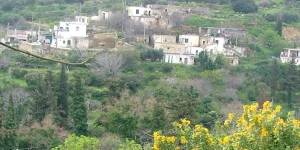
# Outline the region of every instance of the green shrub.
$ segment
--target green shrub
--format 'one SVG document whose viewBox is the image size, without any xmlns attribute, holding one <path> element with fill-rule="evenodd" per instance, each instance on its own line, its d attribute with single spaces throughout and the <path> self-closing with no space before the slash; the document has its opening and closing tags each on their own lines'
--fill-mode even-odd
<svg viewBox="0 0 300 150">
<path fill-rule="evenodd" d="M 170 65 L 164 65 L 163 67 L 162 65 L 161 71 L 164 73 L 169 73 L 173 71 L 173 67 Z"/>
<path fill-rule="evenodd" d="M 151 71 L 151 72 L 155 71 L 155 69 L 154 65 L 148 64 L 150 65 L 147 65 L 146 69 L 147 71 Z"/>
<path fill-rule="evenodd" d="M 98 100 L 99 101 L 103 101 L 107 99 L 108 97 L 108 95 L 109 89 L 108 89 L 105 87 L 103 88 L 89 87 L 88 90 L 91 94 L 92 99 Z"/>
<path fill-rule="evenodd" d="M 12 70 L 11 68 L 10 75 L 13 77 L 18 78 L 22 78 L 29 72 L 27 70 L 18 68 L 13 68 Z"/>
</svg>

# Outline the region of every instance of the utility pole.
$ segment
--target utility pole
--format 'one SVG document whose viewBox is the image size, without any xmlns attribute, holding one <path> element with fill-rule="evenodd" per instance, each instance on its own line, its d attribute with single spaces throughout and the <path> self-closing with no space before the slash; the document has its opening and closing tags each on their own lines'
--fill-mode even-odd
<svg viewBox="0 0 300 150">
<path fill-rule="evenodd" d="M 124 34 L 124 20 L 125 16 L 126 4 L 126 0 L 122 0 L 122 9 L 123 7 L 122 14 L 122 31 Z"/>
<path fill-rule="evenodd" d="M 31 40 L 33 43 L 33 13 L 31 19 L 32 19 L 31 22 L 32 20 L 31 31 Z"/>
<path fill-rule="evenodd" d="M 6 38 L 8 38 L 9 34 L 9 22 L 7 25 L 7 29 Z"/>
<path fill-rule="evenodd" d="M 38 44 L 40 41 L 40 20 L 39 22 L 39 27 L 37 35 L 38 36 L 37 40 Z"/>
<path fill-rule="evenodd" d="M 146 39 L 145 36 L 145 24 L 144 27 L 144 39 L 143 43 L 145 44 Z"/>
</svg>

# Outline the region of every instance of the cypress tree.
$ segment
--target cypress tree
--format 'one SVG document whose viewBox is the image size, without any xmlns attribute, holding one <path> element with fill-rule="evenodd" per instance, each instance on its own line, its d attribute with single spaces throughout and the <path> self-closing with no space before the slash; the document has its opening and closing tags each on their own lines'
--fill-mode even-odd
<svg viewBox="0 0 300 150">
<path fill-rule="evenodd" d="M 292 108 L 292 95 L 294 91 L 298 88 L 299 84 L 298 72 L 296 68 L 294 58 L 289 64 L 287 70 L 287 76 L 283 82 L 283 87 L 287 93 L 288 94 L 287 97 L 288 107 L 291 108 Z"/>
<path fill-rule="evenodd" d="M 54 86 L 52 74 L 52 71 L 47 71 L 44 81 L 45 83 L 45 88 L 46 88 L 45 92 L 45 96 L 47 100 L 46 103 L 47 110 L 49 110 L 52 115 L 53 111 L 53 110 L 56 105 L 55 106 L 54 90 Z"/>
<path fill-rule="evenodd" d="M 38 83 L 37 87 L 34 91 L 33 94 L 33 100 L 31 104 L 31 110 L 34 118 L 40 123 L 41 123 L 43 119 L 44 119 L 46 115 L 46 111 L 48 107 L 47 107 L 49 103 L 47 101 L 46 89 L 46 85 L 42 78 L 42 75 L 39 75 Z"/>
<path fill-rule="evenodd" d="M 4 122 L 4 111 L 3 107 L 4 103 L 2 99 L 0 97 L 0 150 L 4 150 L 4 139 L 6 132 L 4 131 L 6 131 L 3 124 Z"/>
<path fill-rule="evenodd" d="M 84 98 L 84 93 L 81 81 L 81 78 L 78 76 L 76 76 L 75 86 L 74 91 L 73 105 L 72 110 L 72 116 L 74 124 L 75 132 L 75 133 L 77 136 L 82 135 L 87 135 L 87 127 L 88 129 L 87 120 L 87 111 Z"/>
<path fill-rule="evenodd" d="M 272 100 L 275 96 L 275 94 L 277 89 L 278 77 L 279 71 L 277 61 L 276 59 L 273 63 L 272 68 L 271 78 L 270 82 L 271 94 Z"/>
<path fill-rule="evenodd" d="M 276 21 L 276 25 L 275 30 L 279 36 L 282 36 L 282 21 L 281 17 L 278 16 Z"/>
<path fill-rule="evenodd" d="M 5 136 L 4 143 L 4 149 L 16 149 L 18 147 L 17 138 L 16 130 L 17 126 L 15 118 L 14 107 L 14 105 L 11 94 L 10 96 L 9 103 L 8 105 L 6 118 L 5 127 L 6 131 L 7 131 Z"/>
<path fill-rule="evenodd" d="M 69 113 L 68 114 L 69 108 L 68 100 L 68 96 L 67 79 L 68 81 L 67 76 L 65 71 L 65 67 L 66 66 L 62 65 L 60 73 L 59 83 L 58 87 L 57 96 L 58 94 L 57 101 L 57 114 L 56 119 L 58 123 L 61 127 L 66 127 L 67 125 Z"/>
</svg>

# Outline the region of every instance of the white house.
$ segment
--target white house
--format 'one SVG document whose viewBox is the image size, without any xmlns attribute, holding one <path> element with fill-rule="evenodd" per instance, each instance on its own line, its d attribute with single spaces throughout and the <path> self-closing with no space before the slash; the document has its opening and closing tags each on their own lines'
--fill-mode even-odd
<svg viewBox="0 0 300 150">
<path fill-rule="evenodd" d="M 53 36 L 51 47 L 66 48 L 79 48 L 76 46 L 81 45 L 81 48 L 87 48 L 88 46 L 88 41 L 86 31 L 86 26 L 87 26 L 86 22 L 82 22 L 76 21 L 78 22 L 59 22 L 61 23 L 57 26 L 54 26 L 54 31 L 53 29 L 54 34 L 54 38 Z"/>
<path fill-rule="evenodd" d="M 208 53 L 212 55 L 213 54 L 217 54 L 218 52 L 217 47 L 218 49 L 218 45 L 216 43 L 212 43 L 210 44 L 203 45 L 200 47 L 204 49 L 203 50 L 207 51 Z"/>
<path fill-rule="evenodd" d="M 136 17 L 147 16 L 151 16 L 152 12 L 151 13 L 151 8 L 147 8 L 139 6 L 131 6 L 127 8 L 128 12 L 128 16 L 131 17 Z"/>
<path fill-rule="evenodd" d="M 78 22 L 81 22 L 86 24 L 87 26 L 89 18 L 90 17 L 84 16 L 75 16 L 75 20 Z"/>
<path fill-rule="evenodd" d="M 225 43 L 226 45 L 225 40 L 225 38 L 223 37 L 214 37 L 213 41 L 215 41 L 213 42 L 217 44 L 217 51 L 216 49 L 217 53 L 223 53 L 225 51 L 224 46 Z"/>
<path fill-rule="evenodd" d="M 186 53 L 186 48 L 184 44 L 174 43 L 156 42 L 154 44 L 154 48 L 157 49 L 163 49 L 164 55 L 164 57 L 162 61 L 165 62 L 172 63 L 176 63 L 188 65 L 193 65 L 194 63 L 194 55 L 189 53 Z"/>
<path fill-rule="evenodd" d="M 300 49 L 285 49 L 283 50 L 285 51 L 281 52 L 280 57 L 281 62 L 283 63 L 287 63 L 293 60 L 292 59 L 296 60 L 295 61 L 295 65 L 300 65 Z"/>
<path fill-rule="evenodd" d="M 169 53 L 165 53 L 164 57 L 163 58 L 163 62 L 174 63 L 176 63 L 188 65 L 193 65 L 194 63 L 194 56 L 190 54 L 185 54 Z"/>
<path fill-rule="evenodd" d="M 189 54 L 195 55 L 195 56 L 199 55 L 200 52 L 204 50 L 202 47 L 187 47 L 186 49 L 186 53 Z"/>
<path fill-rule="evenodd" d="M 179 43 L 184 44 L 188 47 L 189 46 L 195 46 L 195 47 L 199 46 L 199 36 L 197 35 L 179 35 Z"/>
</svg>

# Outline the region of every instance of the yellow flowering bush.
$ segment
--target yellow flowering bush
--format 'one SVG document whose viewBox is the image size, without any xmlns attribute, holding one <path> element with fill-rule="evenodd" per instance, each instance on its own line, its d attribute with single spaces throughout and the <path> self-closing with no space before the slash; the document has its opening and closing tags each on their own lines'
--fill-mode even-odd
<svg viewBox="0 0 300 150">
<path fill-rule="evenodd" d="M 258 104 L 248 105 L 244 105 L 244 113 L 238 118 L 233 114 L 229 114 L 227 121 L 226 119 L 222 125 L 216 125 L 216 134 L 211 134 L 208 129 L 200 125 L 191 126 L 190 121 L 185 119 L 184 119 L 179 122 L 174 122 L 173 124 L 175 132 L 174 136 L 165 136 L 160 132 L 154 132 L 154 142 L 153 149 L 156 150 L 211 150 L 219 149 L 232 150 L 243 150 L 247 149 L 256 150 L 263 150 L 274 149 L 281 150 L 286 149 L 295 150 L 300 148 L 300 121 L 294 118 L 293 112 L 289 112 L 286 120 L 282 119 L 280 116 L 281 105 L 273 108 L 271 103 L 268 101 L 263 104 L 263 109 L 258 109 Z"/>
</svg>

